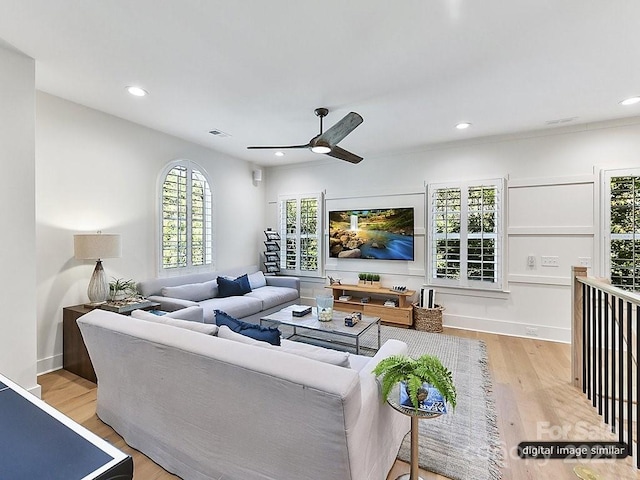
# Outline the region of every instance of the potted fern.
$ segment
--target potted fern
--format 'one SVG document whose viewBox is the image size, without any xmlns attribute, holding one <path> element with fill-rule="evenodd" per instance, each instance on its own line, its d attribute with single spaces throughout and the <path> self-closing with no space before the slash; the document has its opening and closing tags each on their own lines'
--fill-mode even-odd
<svg viewBox="0 0 640 480">
<path fill-rule="evenodd" d="M 410 401 L 409 408 L 421 409 L 429 394 L 430 387 L 437 389 L 445 403 L 449 403 L 454 410 L 456 405 L 456 390 L 452 378 L 452 374 L 440 361 L 437 357 L 429 355 L 423 355 L 416 359 L 401 355 L 395 355 L 384 359 L 377 364 L 373 371 L 376 376 L 381 377 L 382 396 L 385 401 L 396 384 L 400 383 L 400 396 L 403 397 L 403 389 L 405 389 L 404 394 Z"/>
</svg>

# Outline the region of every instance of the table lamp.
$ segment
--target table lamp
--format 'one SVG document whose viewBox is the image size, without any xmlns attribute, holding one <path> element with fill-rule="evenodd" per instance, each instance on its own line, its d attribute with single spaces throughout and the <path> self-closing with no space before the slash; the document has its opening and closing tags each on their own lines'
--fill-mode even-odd
<svg viewBox="0 0 640 480">
<path fill-rule="evenodd" d="M 74 234 L 74 255 L 76 259 L 87 260 L 96 260 L 96 265 L 90 280 L 87 291 L 91 306 L 96 306 L 106 301 L 109 293 L 109 287 L 106 275 L 102 265 L 101 259 L 106 258 L 116 258 L 121 257 L 121 238 L 120 234 L 103 234 L 100 232 L 93 234 Z"/>
</svg>

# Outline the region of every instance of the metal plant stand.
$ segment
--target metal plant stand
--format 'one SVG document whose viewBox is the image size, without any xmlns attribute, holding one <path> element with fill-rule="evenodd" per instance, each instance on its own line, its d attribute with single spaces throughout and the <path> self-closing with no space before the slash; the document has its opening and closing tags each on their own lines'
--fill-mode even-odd
<svg viewBox="0 0 640 480">
<path fill-rule="evenodd" d="M 411 417 L 411 424 L 410 439 L 411 443 L 410 458 L 410 473 L 400 475 L 396 480 L 423 480 L 419 475 L 418 443 L 419 427 L 419 419 L 432 419 L 440 416 L 440 413 L 431 413 L 422 411 L 409 407 L 404 406 L 399 403 L 399 387 L 397 384 L 392 390 L 388 397 L 387 401 L 390 406 L 399 412 Z"/>
</svg>

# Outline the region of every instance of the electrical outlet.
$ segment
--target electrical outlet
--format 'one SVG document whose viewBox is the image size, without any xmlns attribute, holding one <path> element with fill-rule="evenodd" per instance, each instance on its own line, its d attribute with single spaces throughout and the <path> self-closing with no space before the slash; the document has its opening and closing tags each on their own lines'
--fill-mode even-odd
<svg viewBox="0 0 640 480">
<path fill-rule="evenodd" d="M 525 327 L 525 334 L 529 336 L 532 336 L 537 337 L 538 335 L 538 329 L 535 327 Z"/>
<path fill-rule="evenodd" d="M 552 267 L 559 267 L 559 257 L 557 256 L 541 256 L 541 266 Z"/>
<path fill-rule="evenodd" d="M 591 268 L 592 266 L 591 261 L 591 257 L 580 257 L 578 258 L 580 266 Z"/>
<path fill-rule="evenodd" d="M 536 259 L 535 255 L 528 255 L 527 260 L 527 267 L 531 269 L 535 269 L 536 265 Z"/>
</svg>

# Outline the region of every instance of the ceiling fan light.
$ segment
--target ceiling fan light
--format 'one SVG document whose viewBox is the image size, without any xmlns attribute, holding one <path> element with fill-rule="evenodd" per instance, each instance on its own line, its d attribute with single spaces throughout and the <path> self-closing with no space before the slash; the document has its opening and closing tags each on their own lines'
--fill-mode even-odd
<svg viewBox="0 0 640 480">
<path fill-rule="evenodd" d="M 324 145 L 316 145 L 311 148 L 312 152 L 320 154 L 325 154 L 330 152 L 331 150 L 332 149 L 328 146 Z"/>
</svg>

